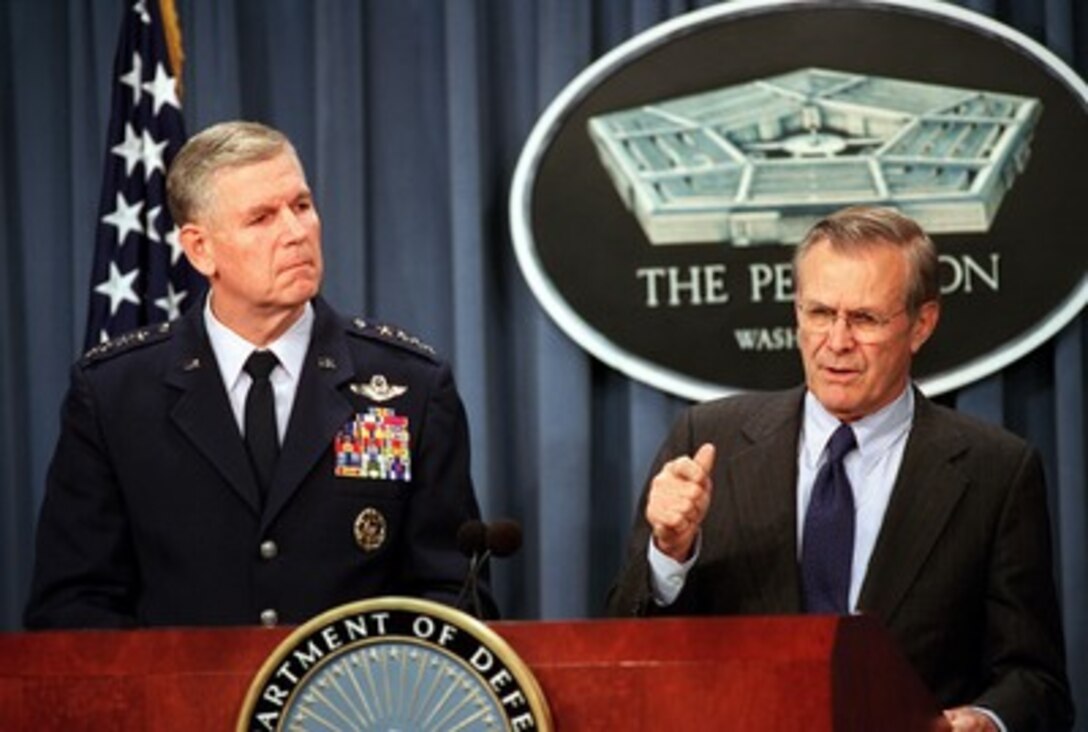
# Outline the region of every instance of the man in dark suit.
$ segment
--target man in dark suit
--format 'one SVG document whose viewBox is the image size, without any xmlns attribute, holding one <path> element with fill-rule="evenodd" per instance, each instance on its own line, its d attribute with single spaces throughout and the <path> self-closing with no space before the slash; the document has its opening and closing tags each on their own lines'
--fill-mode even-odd
<svg viewBox="0 0 1088 732">
<path fill-rule="evenodd" d="M 1070 728 L 1073 714 L 1066 676 L 1061 625 L 1053 581 L 1046 493 L 1039 455 L 1019 438 L 929 402 L 910 382 L 910 361 L 935 329 L 939 315 L 937 257 L 932 242 L 915 222 L 890 209 L 852 207 L 824 219 L 812 229 L 795 254 L 796 311 L 806 386 L 787 392 L 745 395 L 694 406 L 676 423 L 654 462 L 625 564 L 608 600 L 615 615 L 756 614 L 815 612 L 872 614 L 883 622 L 946 710 L 945 715 L 954 730 L 1057 730 Z"/>
<path fill-rule="evenodd" d="M 259 124 L 229 121 L 194 136 L 177 155 L 167 179 L 169 202 L 187 258 L 210 282 L 209 297 L 176 322 L 146 328 L 91 350 L 74 367 L 39 523 L 35 571 L 25 621 L 28 628 L 297 623 L 335 605 L 376 595 L 405 594 L 452 602 L 469 567 L 455 545 L 457 528 L 479 514 L 469 474 L 469 441 L 466 417 L 448 366 L 418 339 L 387 325 L 339 316 L 318 295 L 323 268 L 320 221 L 296 151 L 281 133 Z"/>
</svg>

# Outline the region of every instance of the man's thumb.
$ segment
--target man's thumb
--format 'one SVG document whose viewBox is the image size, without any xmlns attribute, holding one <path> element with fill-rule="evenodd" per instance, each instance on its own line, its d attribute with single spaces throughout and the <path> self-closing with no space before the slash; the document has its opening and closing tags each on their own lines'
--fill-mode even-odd
<svg viewBox="0 0 1088 732">
<path fill-rule="evenodd" d="M 702 470 L 706 473 L 709 478 L 712 475 L 716 456 L 716 449 L 712 443 L 704 443 L 695 454 L 693 458 Z"/>
</svg>

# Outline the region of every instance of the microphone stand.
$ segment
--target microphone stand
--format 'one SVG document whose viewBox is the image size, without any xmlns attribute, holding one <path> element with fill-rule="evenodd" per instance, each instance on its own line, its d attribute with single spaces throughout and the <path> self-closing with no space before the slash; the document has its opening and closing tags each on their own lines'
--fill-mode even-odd
<svg viewBox="0 0 1088 732">
<path fill-rule="evenodd" d="M 466 599 L 471 601 L 471 611 L 477 619 L 484 620 L 478 589 L 478 577 L 483 567 L 491 555 L 491 549 L 486 549 L 482 552 L 473 552 L 465 581 L 455 603 L 455 607 L 461 609 Z"/>
</svg>

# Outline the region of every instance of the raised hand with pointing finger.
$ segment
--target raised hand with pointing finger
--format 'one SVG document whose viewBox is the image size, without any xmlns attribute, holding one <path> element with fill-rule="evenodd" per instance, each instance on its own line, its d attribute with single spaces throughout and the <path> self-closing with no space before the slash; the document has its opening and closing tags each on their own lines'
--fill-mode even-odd
<svg viewBox="0 0 1088 732">
<path fill-rule="evenodd" d="M 693 546 L 710 504 L 712 488 L 711 478 L 716 454 L 713 444 L 704 443 L 692 457 L 682 456 L 666 463 L 652 480 L 645 515 L 651 528 L 654 544 L 660 552 L 681 563 L 690 558 Z"/>
</svg>

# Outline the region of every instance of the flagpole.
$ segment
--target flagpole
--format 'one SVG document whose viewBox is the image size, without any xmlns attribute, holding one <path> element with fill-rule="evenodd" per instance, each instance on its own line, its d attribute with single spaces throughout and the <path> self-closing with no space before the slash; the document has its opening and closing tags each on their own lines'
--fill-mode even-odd
<svg viewBox="0 0 1088 732">
<path fill-rule="evenodd" d="M 172 74 L 175 79 L 178 97 L 182 99 L 184 95 L 183 68 L 185 59 L 181 27 L 178 14 L 176 9 L 175 0 L 159 0 L 160 13 L 163 20 L 163 27 Z"/>
</svg>

